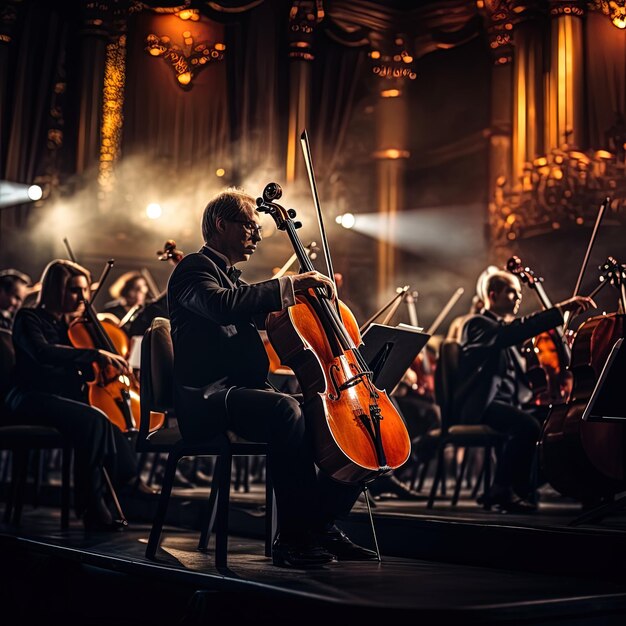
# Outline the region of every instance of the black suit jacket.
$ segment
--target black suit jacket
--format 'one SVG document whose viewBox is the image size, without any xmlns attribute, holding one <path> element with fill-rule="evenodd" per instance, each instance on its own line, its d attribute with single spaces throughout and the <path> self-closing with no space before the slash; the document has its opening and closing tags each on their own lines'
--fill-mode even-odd
<svg viewBox="0 0 626 626">
<path fill-rule="evenodd" d="M 456 390 L 453 405 L 455 414 L 463 424 L 480 423 L 485 410 L 495 397 L 512 360 L 518 359 L 511 348 L 539 334 L 563 323 L 562 315 L 557 308 L 550 309 L 519 318 L 510 323 L 505 323 L 497 318 L 494 314 L 486 310 L 469 318 L 466 322 L 462 330 L 460 361 L 456 382 Z"/>
<path fill-rule="evenodd" d="M 270 280 L 250 285 L 239 281 L 235 285 L 228 279 L 225 262 L 204 246 L 199 253 L 188 254 L 177 264 L 168 282 L 167 298 L 171 324 L 174 353 L 174 393 L 177 416 L 182 430 L 189 414 L 211 413 L 215 421 L 214 433 L 223 430 L 225 424 L 224 397 L 230 387 L 265 388 L 269 365 L 266 351 L 254 321 L 254 315 L 265 314 L 282 309 L 279 280 Z"/>
</svg>

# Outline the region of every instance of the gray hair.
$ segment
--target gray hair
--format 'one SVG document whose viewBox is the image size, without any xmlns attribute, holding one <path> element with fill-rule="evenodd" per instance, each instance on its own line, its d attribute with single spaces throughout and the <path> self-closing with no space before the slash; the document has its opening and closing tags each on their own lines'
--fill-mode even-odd
<svg viewBox="0 0 626 626">
<path fill-rule="evenodd" d="M 208 242 L 216 232 L 216 223 L 218 218 L 229 220 L 238 218 L 246 209 L 251 208 L 256 209 L 256 204 L 255 199 L 240 188 L 232 187 L 222 192 L 209 201 L 203 212 L 202 221 L 202 235 L 205 242 Z"/>
</svg>

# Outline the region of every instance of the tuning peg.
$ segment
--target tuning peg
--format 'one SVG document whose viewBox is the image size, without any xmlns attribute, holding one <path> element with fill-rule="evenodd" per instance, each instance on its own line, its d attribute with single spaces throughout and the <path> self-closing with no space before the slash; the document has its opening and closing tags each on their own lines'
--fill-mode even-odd
<svg viewBox="0 0 626 626">
<path fill-rule="evenodd" d="M 294 209 L 290 208 L 287 212 L 290 218 L 292 218 L 292 219 L 296 217 L 296 212 Z"/>
<path fill-rule="evenodd" d="M 294 221 L 294 226 L 297 230 L 298 229 L 302 227 L 302 223 L 299 221 L 295 222 Z"/>
</svg>

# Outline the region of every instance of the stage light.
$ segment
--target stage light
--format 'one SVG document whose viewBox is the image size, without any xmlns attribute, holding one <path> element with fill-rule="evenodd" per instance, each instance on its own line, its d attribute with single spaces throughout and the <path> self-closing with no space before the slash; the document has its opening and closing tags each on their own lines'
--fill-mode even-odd
<svg viewBox="0 0 626 626">
<path fill-rule="evenodd" d="M 43 195 L 43 189 L 38 185 L 32 185 L 28 187 L 27 194 L 30 200 L 37 201 L 41 199 Z"/>
<path fill-rule="evenodd" d="M 16 183 L 8 181 L 0 181 L 0 208 L 40 200 L 43 196 L 43 191 L 41 187 L 37 185 L 31 185 Z"/>
<path fill-rule="evenodd" d="M 158 219 L 162 214 L 162 209 L 160 205 L 156 203 L 152 203 L 147 206 L 146 211 L 146 215 L 151 219 Z"/>
<path fill-rule="evenodd" d="M 222 168 L 218 168 L 215 173 L 216 173 L 216 176 L 221 177 L 223 177 L 225 174 L 225 170 Z"/>
<path fill-rule="evenodd" d="M 336 222 L 341 225 L 345 228 L 350 229 L 355 225 L 356 220 L 355 216 L 351 213 L 346 213 L 336 217 Z"/>
</svg>

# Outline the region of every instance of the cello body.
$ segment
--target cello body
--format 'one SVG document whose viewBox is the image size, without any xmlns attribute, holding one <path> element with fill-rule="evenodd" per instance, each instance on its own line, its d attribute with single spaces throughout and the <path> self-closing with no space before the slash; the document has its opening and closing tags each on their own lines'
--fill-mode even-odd
<svg viewBox="0 0 626 626">
<path fill-rule="evenodd" d="M 297 295 L 295 306 L 269 315 L 266 322 L 268 335 L 282 362 L 292 368 L 298 380 L 304 396 L 303 407 L 307 428 L 311 431 L 317 466 L 335 480 L 347 483 L 366 482 L 398 467 L 407 461 L 412 446 L 405 425 L 385 391 L 377 390 L 366 376 L 358 375 L 362 370 L 353 351 L 349 349 L 338 355 L 334 353 L 317 312 L 313 297 Z M 339 302 L 340 316 L 355 346 L 361 343 L 358 325 L 352 313 L 343 303 Z M 380 436 L 373 436 L 373 421 L 369 416 L 374 412 L 379 412 Z M 381 453 L 386 462 L 381 465 Z"/>
<path fill-rule="evenodd" d="M 547 480 L 561 494 L 581 499 L 585 499 L 610 496 L 626 488 L 625 453 L 626 427 L 619 422 L 582 421 L 582 416 L 604 365 L 615 342 L 624 335 L 626 328 L 626 316 L 622 314 L 611 314 L 591 318 L 583 323 L 577 332 L 572 349 L 571 371 L 574 377 L 573 389 L 568 402 L 554 406 L 545 424 L 539 446 L 541 464 Z"/>
<path fill-rule="evenodd" d="M 97 363 L 93 363 L 94 377 L 88 384 L 89 388 L 88 395 L 89 404 L 103 411 L 111 422 L 124 432 L 133 432 L 138 429 L 140 417 L 140 400 L 139 383 L 134 374 L 126 375 L 120 374 L 112 367 L 103 369 Z M 123 330 L 107 320 L 97 321 L 98 329 L 89 318 L 79 318 L 70 327 L 68 333 L 72 344 L 77 348 L 105 349 L 117 353 L 126 358 L 128 351 L 128 337 Z M 164 414 L 152 413 L 150 420 L 150 430 L 157 429 L 163 424 Z M 99 337 L 102 332 L 106 333 L 108 345 L 100 345 Z"/>
</svg>

